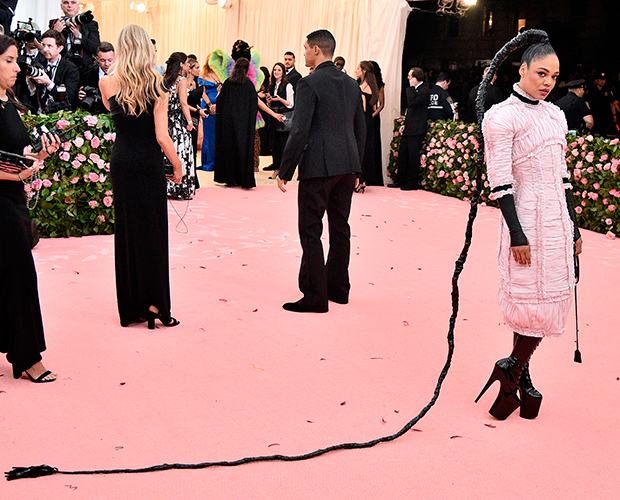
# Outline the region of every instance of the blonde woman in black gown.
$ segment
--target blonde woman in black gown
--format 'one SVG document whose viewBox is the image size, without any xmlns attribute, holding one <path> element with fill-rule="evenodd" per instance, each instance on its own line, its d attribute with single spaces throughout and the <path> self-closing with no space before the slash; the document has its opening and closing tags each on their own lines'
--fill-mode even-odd
<svg viewBox="0 0 620 500">
<path fill-rule="evenodd" d="M 114 74 L 101 78 L 100 87 L 104 103 L 110 110 L 117 134 L 110 161 L 115 213 L 115 265 L 118 308 L 122 327 L 147 320 L 149 329 L 153 329 L 158 318 L 164 326 L 175 326 L 180 323 L 170 315 L 171 303 L 170 299 L 166 183 L 162 151 L 173 164 L 173 174 L 167 178 L 178 184 L 182 179 L 182 165 L 168 132 L 168 94 L 165 89 L 163 78 L 154 68 L 155 52 L 147 32 L 139 25 L 128 25 L 120 32 L 117 45 L 118 51 Z"/>
<path fill-rule="evenodd" d="M 25 373 L 31 381 L 38 383 L 53 382 L 57 375 L 46 369 L 42 362 L 41 352 L 46 350 L 43 326 L 38 293 L 36 270 L 31 251 L 30 217 L 22 181 L 30 178 L 39 165 L 35 162 L 32 169 L 27 169 L 18 173 L 0 172 L 0 351 L 7 354 L 7 360 L 11 363 L 14 378 L 18 379 Z M 0 34 L 0 131 L 0 151 L 23 155 L 25 147 L 30 144 L 30 137 L 17 111 L 27 111 L 16 100 L 11 88 L 15 82 L 20 69 L 17 63 L 18 51 L 16 41 Z M 57 137 L 50 143 L 43 137 L 43 150 L 35 158 L 43 159 L 57 150 L 59 145 Z"/>
</svg>

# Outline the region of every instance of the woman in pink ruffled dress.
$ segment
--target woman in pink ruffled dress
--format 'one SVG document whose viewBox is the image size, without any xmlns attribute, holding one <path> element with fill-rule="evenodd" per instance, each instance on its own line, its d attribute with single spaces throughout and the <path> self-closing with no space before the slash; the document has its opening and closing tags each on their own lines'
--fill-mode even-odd
<svg viewBox="0 0 620 500">
<path fill-rule="evenodd" d="M 565 159 L 567 125 L 563 112 L 553 104 L 544 101 L 555 85 L 559 72 L 559 61 L 552 47 L 547 42 L 530 46 L 525 52 L 519 72 L 521 77 L 510 98 L 488 110 L 483 123 L 488 176 L 492 191 L 491 197 L 498 200 L 503 216 L 499 243 L 500 305 L 507 325 L 514 333 L 514 347 L 510 357 L 497 361 L 489 380 L 476 400 L 497 380 L 501 385 L 499 395 L 490 410 L 491 415 L 502 421 L 520 406 L 520 417 L 531 419 L 537 417 L 543 396 L 533 387 L 528 368 L 530 358 L 544 336 L 558 336 L 564 332 L 568 313 L 572 303 L 575 282 L 574 255 L 581 253 L 582 243 L 572 202 L 571 187 Z"/>
</svg>

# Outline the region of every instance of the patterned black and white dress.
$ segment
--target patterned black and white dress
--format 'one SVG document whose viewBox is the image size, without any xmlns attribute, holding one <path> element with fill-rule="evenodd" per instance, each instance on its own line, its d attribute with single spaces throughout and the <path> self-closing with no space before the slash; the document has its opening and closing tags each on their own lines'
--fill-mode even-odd
<svg viewBox="0 0 620 500">
<path fill-rule="evenodd" d="M 183 178 L 181 184 L 176 184 L 169 180 L 167 182 L 167 193 L 170 198 L 188 200 L 195 194 L 196 184 L 196 179 L 195 160 L 192 145 L 191 133 L 187 129 L 187 122 L 182 110 L 177 89 L 179 82 L 186 77 L 182 77 L 171 87 L 170 91 L 168 113 L 168 120 L 169 134 L 175 146 L 176 151 L 181 161 L 183 169 Z"/>
</svg>

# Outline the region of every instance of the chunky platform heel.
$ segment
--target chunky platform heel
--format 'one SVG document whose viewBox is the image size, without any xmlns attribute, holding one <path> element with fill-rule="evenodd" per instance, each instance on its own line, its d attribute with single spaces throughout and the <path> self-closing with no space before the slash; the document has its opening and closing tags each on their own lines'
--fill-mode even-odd
<svg viewBox="0 0 620 500">
<path fill-rule="evenodd" d="M 528 367 L 526 366 L 523 371 L 520 379 L 519 388 L 521 399 L 520 417 L 527 419 L 533 419 L 538 416 L 543 397 L 541 393 L 533 386 L 530 376 Z"/>
<path fill-rule="evenodd" d="M 498 360 L 488 381 L 475 401 L 477 403 L 482 396 L 495 381 L 500 381 L 500 390 L 498 395 L 489 412 L 494 417 L 499 420 L 504 420 L 520 406 L 521 402 L 517 395 L 517 392 L 520 376 L 523 369 L 516 358 L 511 357 Z"/>
</svg>

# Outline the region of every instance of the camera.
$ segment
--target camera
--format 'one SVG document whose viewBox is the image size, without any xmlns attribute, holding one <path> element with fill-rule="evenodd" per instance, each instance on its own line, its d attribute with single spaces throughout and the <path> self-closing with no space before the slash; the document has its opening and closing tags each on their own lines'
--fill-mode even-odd
<svg viewBox="0 0 620 500">
<path fill-rule="evenodd" d="M 83 25 L 88 23 L 94 20 L 94 15 L 93 17 L 92 11 L 88 10 L 88 11 L 79 14 L 70 18 L 65 16 L 60 19 L 64 20 L 66 24 Z"/>
<path fill-rule="evenodd" d="M 79 106 L 82 110 L 92 112 L 90 113 L 100 112 L 103 104 L 102 98 L 100 92 L 96 87 L 86 86 L 81 90 L 87 95 L 80 101 Z"/>
<path fill-rule="evenodd" d="M 33 77 L 35 78 L 40 77 L 46 74 L 43 68 L 38 64 L 34 65 L 30 65 L 24 62 L 19 62 L 21 73 L 23 73 L 27 76 Z"/>
<path fill-rule="evenodd" d="M 31 132 L 32 144 L 32 150 L 38 153 L 43 149 L 42 140 L 42 135 L 47 135 L 49 140 L 49 134 L 57 135 L 59 138 L 61 143 L 69 141 L 70 134 L 78 125 L 73 126 L 63 130 L 61 130 L 56 127 L 50 130 L 43 124 L 33 127 Z"/>
<path fill-rule="evenodd" d="M 36 39 L 40 39 L 41 33 L 36 24 L 32 21 L 31 17 L 27 22 L 19 21 L 18 20 L 16 29 L 10 33 L 10 36 L 19 42 L 24 43 L 28 43 L 32 42 Z"/>
</svg>

